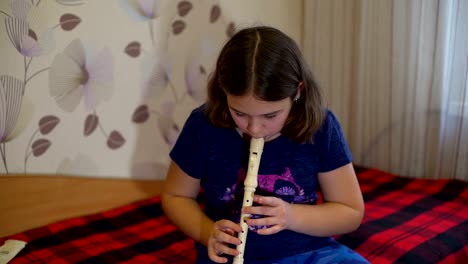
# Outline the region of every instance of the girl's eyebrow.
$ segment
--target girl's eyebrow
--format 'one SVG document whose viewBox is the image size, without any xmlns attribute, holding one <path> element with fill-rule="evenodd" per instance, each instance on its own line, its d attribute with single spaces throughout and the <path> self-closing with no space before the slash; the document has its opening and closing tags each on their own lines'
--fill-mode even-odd
<svg viewBox="0 0 468 264">
<path fill-rule="evenodd" d="M 262 114 L 262 116 L 273 115 L 278 113 L 282 111 L 283 110 L 278 110 L 268 113 Z M 230 109 L 238 113 L 244 114 L 247 115 L 249 114 L 243 113 L 243 112 L 238 110 L 233 107 L 229 106 Z"/>
</svg>

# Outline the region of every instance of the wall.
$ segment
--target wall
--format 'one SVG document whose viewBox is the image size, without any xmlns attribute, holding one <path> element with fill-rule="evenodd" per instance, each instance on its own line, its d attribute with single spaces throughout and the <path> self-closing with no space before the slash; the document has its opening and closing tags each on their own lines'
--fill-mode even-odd
<svg viewBox="0 0 468 264">
<path fill-rule="evenodd" d="M 262 24 L 276 26 L 301 43 L 302 21 L 302 1 L 263 0 L 251 1 L 210 1 L 109 0 L 105 1 L 70 0 L 42 1 L 15 0 L 0 2 L 0 61 L 0 147 L 1 153 L 0 174 L 12 173 L 59 174 L 122 178 L 164 178 L 168 162 L 168 153 L 190 111 L 204 101 L 206 80 L 220 47 L 234 30 L 245 26 Z"/>
</svg>

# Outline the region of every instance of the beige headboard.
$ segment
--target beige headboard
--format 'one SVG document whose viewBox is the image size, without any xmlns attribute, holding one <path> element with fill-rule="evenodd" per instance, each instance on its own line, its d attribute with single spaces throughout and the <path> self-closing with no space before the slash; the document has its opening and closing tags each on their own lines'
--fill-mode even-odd
<svg viewBox="0 0 468 264">
<path fill-rule="evenodd" d="M 94 213 L 126 204 L 130 202 L 147 198 L 161 193 L 163 182 L 158 180 L 135 180 L 101 179 L 82 177 L 35 175 L 1 175 L 0 180 L 0 237 L 6 236 L 68 218 Z"/>
</svg>

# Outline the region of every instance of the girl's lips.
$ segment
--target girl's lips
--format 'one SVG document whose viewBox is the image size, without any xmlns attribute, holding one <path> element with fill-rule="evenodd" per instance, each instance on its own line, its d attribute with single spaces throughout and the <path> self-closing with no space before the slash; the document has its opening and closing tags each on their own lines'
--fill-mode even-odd
<svg viewBox="0 0 468 264">
<path fill-rule="evenodd" d="M 265 142 L 271 141 L 277 138 L 280 134 L 280 133 L 270 136 L 267 136 L 263 137 Z M 259 138 L 261 137 L 252 136 L 244 132 L 243 135 L 243 137 L 250 140 L 250 138 Z"/>
</svg>

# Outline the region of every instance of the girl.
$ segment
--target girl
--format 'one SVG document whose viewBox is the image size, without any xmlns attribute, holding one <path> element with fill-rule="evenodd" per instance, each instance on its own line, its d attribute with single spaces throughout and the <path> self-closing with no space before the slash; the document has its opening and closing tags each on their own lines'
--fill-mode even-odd
<svg viewBox="0 0 468 264">
<path fill-rule="evenodd" d="M 247 238 L 244 259 L 246 263 L 369 263 L 355 252 L 333 240 L 331 236 L 353 231 L 360 225 L 364 211 L 363 200 L 351 160 L 351 155 L 338 122 L 333 113 L 324 107 L 321 94 L 308 68 L 296 43 L 289 37 L 277 29 L 262 26 L 244 29 L 235 34 L 223 47 L 208 86 L 208 98 L 206 103 L 192 111 L 170 155 L 172 159 L 162 197 L 163 210 L 176 226 L 197 242 L 197 263 L 226 263 L 238 254 L 236 247 L 241 242 L 236 235 L 241 231 L 239 220 L 241 211 L 253 215 L 247 222 L 250 230 Z M 246 175 L 250 141 L 250 137 L 266 139 L 258 173 L 258 185 L 254 199 L 254 206 L 242 209 L 243 183 Z M 317 190 L 322 192 L 323 202 L 318 203 Z"/>
</svg>

